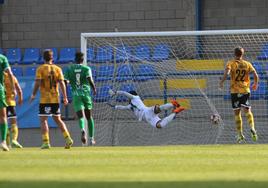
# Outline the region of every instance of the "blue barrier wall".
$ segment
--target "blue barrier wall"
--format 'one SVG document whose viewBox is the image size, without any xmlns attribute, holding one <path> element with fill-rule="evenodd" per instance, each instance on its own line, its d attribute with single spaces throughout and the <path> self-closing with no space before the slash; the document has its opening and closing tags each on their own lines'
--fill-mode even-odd
<svg viewBox="0 0 268 188">
<path fill-rule="evenodd" d="M 18 124 L 19 128 L 35 128 L 40 127 L 39 116 L 38 118 L 39 108 L 39 98 L 40 94 L 38 91 L 38 93 L 35 100 L 31 103 L 29 103 L 29 100 L 32 93 L 34 82 L 34 77 L 19 77 L 18 79 L 23 92 L 23 98 L 24 102 L 21 106 L 17 105 L 16 110 L 17 110 L 17 114 Z M 50 117 L 49 119 L 49 123 L 50 127 L 55 127 L 56 125 Z"/>
</svg>

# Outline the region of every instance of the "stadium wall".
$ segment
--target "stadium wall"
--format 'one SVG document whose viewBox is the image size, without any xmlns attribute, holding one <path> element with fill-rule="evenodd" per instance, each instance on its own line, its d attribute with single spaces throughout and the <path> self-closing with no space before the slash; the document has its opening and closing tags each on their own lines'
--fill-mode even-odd
<svg viewBox="0 0 268 188">
<path fill-rule="evenodd" d="M 1 48 L 13 48 L 17 47 L 22 48 L 37 47 L 41 48 L 48 47 L 79 47 L 80 43 L 80 32 L 112 32 L 116 26 L 121 31 L 152 31 L 175 30 L 195 30 L 195 0 L 131 0 L 127 1 L 123 0 L 49 0 L 45 1 L 41 0 L 9 0 L 0 5 L 0 11 L 1 21 L 0 26 L 1 30 L 0 45 Z M 219 0 L 200 0 L 201 4 L 201 26 L 202 30 L 217 29 L 263 28 L 268 26 L 267 12 L 268 2 L 265 0 L 227 0 L 223 1 Z"/>
<path fill-rule="evenodd" d="M 5 2 L 1 7 L 1 25 L 3 26 L 2 37 L 3 45 L 0 47 L 4 48 L 19 47 L 19 48 L 36 47 L 42 48 L 45 47 L 80 47 L 80 32 L 113 32 L 116 26 L 121 31 L 152 31 L 175 30 L 192 30 L 194 26 L 194 0 L 142 0 L 74 0 L 76 1 L 68 0 L 10 0 Z"/>
</svg>

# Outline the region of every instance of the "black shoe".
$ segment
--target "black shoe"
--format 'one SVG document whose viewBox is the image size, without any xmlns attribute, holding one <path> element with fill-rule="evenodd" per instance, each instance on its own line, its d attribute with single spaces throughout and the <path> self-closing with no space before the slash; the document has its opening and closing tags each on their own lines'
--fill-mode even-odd
<svg viewBox="0 0 268 188">
<path fill-rule="evenodd" d="M 86 138 L 86 134 L 84 130 L 81 132 L 81 140 L 83 144 L 86 144 L 87 140 Z"/>
</svg>

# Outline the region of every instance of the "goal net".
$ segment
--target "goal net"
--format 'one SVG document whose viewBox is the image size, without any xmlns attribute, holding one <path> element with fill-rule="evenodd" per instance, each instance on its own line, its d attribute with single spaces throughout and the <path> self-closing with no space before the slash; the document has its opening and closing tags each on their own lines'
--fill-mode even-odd
<svg viewBox="0 0 268 188">
<path fill-rule="evenodd" d="M 97 94 L 94 98 L 93 116 L 96 124 L 96 139 L 99 145 L 158 145 L 181 144 L 210 144 L 235 143 L 236 132 L 233 113 L 231 105 L 229 87 L 229 80 L 225 81 L 224 90 L 219 90 L 219 81 L 222 76 L 226 62 L 233 58 L 234 47 L 241 46 L 245 49 L 245 59 L 251 62 L 257 71 L 260 77 L 259 89 L 251 94 L 251 103 L 259 138 L 259 143 L 267 142 L 267 95 L 266 59 L 268 59 L 268 30 L 227 30 L 205 31 L 170 32 L 125 32 L 103 33 L 81 33 L 81 49 L 86 55 L 86 63 L 91 67 L 97 88 Z M 126 91 L 135 90 L 147 106 L 169 103 L 171 99 L 176 99 L 186 110 L 180 113 L 176 117 L 167 127 L 160 129 L 153 128 L 146 122 L 137 120 L 132 111 L 120 110 L 113 109 L 109 104 L 128 105 L 128 100 L 122 96 L 111 97 L 108 92 L 109 89 Z M 247 143 L 251 143 L 249 127 L 243 114 L 243 125 Z M 211 114 L 219 114 L 222 120 L 217 124 L 213 124 L 210 119 Z M 160 119 L 165 117 L 172 112 L 167 110 L 160 114 Z"/>
</svg>

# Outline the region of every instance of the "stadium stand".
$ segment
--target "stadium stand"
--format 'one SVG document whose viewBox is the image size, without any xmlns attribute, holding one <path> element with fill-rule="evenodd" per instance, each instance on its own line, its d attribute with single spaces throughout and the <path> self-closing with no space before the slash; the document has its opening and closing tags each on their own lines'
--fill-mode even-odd
<svg viewBox="0 0 268 188">
<path fill-rule="evenodd" d="M 88 66 L 91 68 L 92 76 L 94 80 L 94 82 L 97 76 L 97 70 L 96 66 L 90 66 L 92 65 Z"/>
<path fill-rule="evenodd" d="M 96 57 L 94 62 L 97 63 L 102 63 L 111 62 L 113 61 L 112 56 L 113 58 L 113 50 L 111 46 L 100 46 L 102 47 L 98 47 Z"/>
<path fill-rule="evenodd" d="M 119 65 L 117 69 L 116 80 L 119 81 L 125 81 L 133 79 L 133 69 L 131 65 L 127 64 L 123 64 Z"/>
<path fill-rule="evenodd" d="M 13 67 L 11 68 L 13 73 L 16 77 L 20 77 L 23 76 L 23 68 L 21 67 Z"/>
<path fill-rule="evenodd" d="M 36 71 L 37 67 L 35 66 L 28 66 L 30 67 L 26 67 L 24 76 L 35 76 Z"/>
<path fill-rule="evenodd" d="M 266 82 L 261 81 L 260 83 L 259 81 L 259 85 L 257 90 L 255 91 L 251 90 L 251 97 L 249 97 L 253 100 L 266 99 L 267 99 L 267 86 Z"/>
<path fill-rule="evenodd" d="M 87 60 L 88 64 L 89 62 L 93 62 L 95 57 L 94 51 L 93 47 L 89 47 L 88 49 L 87 47 Z"/>
<path fill-rule="evenodd" d="M 101 65 L 97 70 L 97 74 L 96 81 L 105 81 L 112 80 L 114 72 L 114 66 L 112 65 Z"/>
<path fill-rule="evenodd" d="M 112 89 L 112 86 L 108 85 L 102 85 L 104 86 L 97 87 L 97 93 L 95 97 L 94 96 L 94 101 L 97 102 L 104 102 L 108 101 L 109 97 L 110 99 L 109 90 Z"/>
<path fill-rule="evenodd" d="M 267 60 L 268 58 L 268 44 L 265 44 L 265 46 L 264 44 L 260 53 L 261 54 L 257 56 L 257 59 L 260 60 Z"/>
<path fill-rule="evenodd" d="M 136 89 L 134 85 L 135 84 L 125 84 L 121 85 L 121 86 L 119 90 L 128 92 L 130 91 L 134 91 L 132 90 L 136 91 Z M 124 96 L 120 95 L 118 97 L 117 95 L 116 101 L 119 102 L 124 102 L 128 101 L 128 98 Z"/>
<path fill-rule="evenodd" d="M 256 61 L 252 63 L 253 67 L 254 67 L 258 74 L 264 74 L 265 72 L 263 65 L 263 62 L 256 62 Z"/>
<path fill-rule="evenodd" d="M 167 88 L 170 89 L 203 89 L 207 87 L 207 80 L 205 79 L 201 79 L 202 78 L 198 79 L 168 79 L 167 82 Z M 160 88 L 163 89 L 164 89 L 164 80 L 160 80 L 159 82 L 160 84 Z"/>
<path fill-rule="evenodd" d="M 200 60 L 193 59 L 189 60 L 181 60 L 177 61 L 176 65 L 176 69 L 178 70 L 182 70 L 199 71 L 215 71 L 219 70 L 220 71 L 224 70 L 224 60 L 222 59 L 204 59 Z"/>
<path fill-rule="evenodd" d="M 67 63 L 74 62 L 75 58 L 75 54 L 76 50 L 75 48 L 61 48 L 60 50 L 59 57 L 58 61 L 56 63 L 66 64 Z"/>
<path fill-rule="evenodd" d="M 0 54 L 4 54 L 3 50 L 2 49 L 1 47 L 0 49 Z"/>
<path fill-rule="evenodd" d="M 170 48 L 167 44 L 159 44 L 154 47 L 151 59 L 153 61 L 158 61 L 167 60 L 169 58 Z"/>
<path fill-rule="evenodd" d="M 157 74 L 156 70 L 155 69 L 152 65 L 148 64 L 141 64 L 138 66 L 137 73 L 135 79 L 137 81 L 146 81 L 150 79 L 154 79 L 154 78 Z"/>
<path fill-rule="evenodd" d="M 8 58 L 9 62 L 11 65 L 17 63 L 19 63 L 21 61 L 22 57 L 21 49 L 19 48 L 8 48 L 6 51 L 6 57 Z"/>
<path fill-rule="evenodd" d="M 140 62 L 141 61 L 149 60 L 150 58 L 150 50 L 149 46 L 145 44 L 141 44 L 141 45 L 136 46 L 134 52 L 134 59 L 132 60 Z"/>
<path fill-rule="evenodd" d="M 40 49 L 38 48 L 26 48 L 24 52 L 23 60 L 19 63 L 24 64 L 31 64 L 40 62 Z"/>
<path fill-rule="evenodd" d="M 121 45 L 116 48 L 115 56 L 116 62 L 121 62 L 130 61 L 133 57 L 133 56 L 131 52 L 131 48 L 127 45 Z"/>
</svg>

